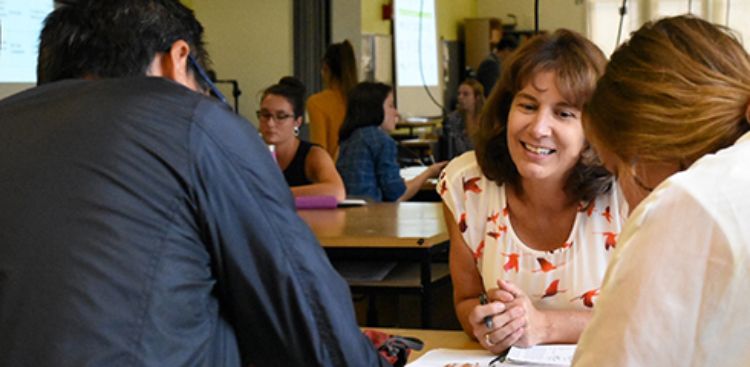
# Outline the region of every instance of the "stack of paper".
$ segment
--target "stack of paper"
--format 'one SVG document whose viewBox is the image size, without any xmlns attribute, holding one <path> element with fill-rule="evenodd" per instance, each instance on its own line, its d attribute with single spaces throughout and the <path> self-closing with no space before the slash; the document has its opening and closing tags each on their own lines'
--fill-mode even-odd
<svg viewBox="0 0 750 367">
<path fill-rule="evenodd" d="M 536 365 L 543 366 L 555 366 L 566 367 L 571 365 L 574 353 L 577 345 L 539 345 L 529 348 L 522 348 L 512 347 L 508 353 L 505 360 L 506 364 Z"/>
<path fill-rule="evenodd" d="M 567 367 L 571 365 L 576 345 L 540 345 L 529 348 L 520 348 L 512 347 L 503 362 L 494 362 L 490 367 L 515 366 L 538 367 Z M 453 364 L 457 366 L 469 366 L 486 367 L 498 357 L 485 350 L 434 349 L 426 353 L 414 362 L 410 363 L 405 367 L 418 367 L 449 366 Z"/>
<path fill-rule="evenodd" d="M 403 179 L 408 180 L 412 179 L 428 169 L 428 167 L 426 166 L 410 166 L 412 167 L 408 167 L 402 168 L 400 170 L 400 174 Z"/>
<path fill-rule="evenodd" d="M 462 366 L 467 364 L 471 366 L 487 366 L 489 362 L 493 360 L 496 356 L 485 350 L 469 350 L 447 349 L 435 349 L 429 351 L 415 361 L 405 366 L 408 367 L 433 367 L 438 366 L 442 367 L 452 364 L 456 364 Z"/>
</svg>

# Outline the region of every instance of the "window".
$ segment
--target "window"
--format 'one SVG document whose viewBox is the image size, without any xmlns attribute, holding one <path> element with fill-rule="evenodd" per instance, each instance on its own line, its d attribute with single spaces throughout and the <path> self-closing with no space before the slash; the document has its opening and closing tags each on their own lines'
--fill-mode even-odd
<svg viewBox="0 0 750 367">
<path fill-rule="evenodd" d="M 742 0 L 630 0 L 626 2 L 627 10 L 623 22 L 620 44 L 629 38 L 630 33 L 636 30 L 644 23 L 649 20 L 682 14 L 689 13 L 715 23 L 725 25 L 735 31 L 743 44 L 746 50 L 750 51 L 750 22 L 745 21 L 750 17 L 750 1 Z M 600 47 L 606 55 L 610 55 L 616 47 L 620 18 L 619 10 L 622 5 L 623 0 L 587 0 L 586 12 L 587 36 Z"/>
<path fill-rule="evenodd" d="M 670 16 L 681 15 L 679 14 L 690 13 L 700 17 L 704 17 L 702 6 L 703 1 L 699 0 L 660 0 L 655 3 L 656 7 L 655 12 L 652 17 L 654 19 Z"/>
<path fill-rule="evenodd" d="M 728 25 L 732 29 L 738 32 L 744 47 L 750 52 L 750 22 L 747 21 L 750 19 L 750 2 L 743 0 L 737 0 L 731 1 L 727 0 L 727 5 L 725 11 L 725 20 L 724 24 Z"/>
<path fill-rule="evenodd" d="M 622 0 L 589 0 L 586 7 L 587 17 L 587 28 L 588 36 L 594 43 L 598 45 L 607 56 L 611 55 L 618 45 L 617 41 L 620 19 L 620 14 L 619 10 L 622 5 Z M 638 14 L 638 3 L 634 1 L 627 2 L 627 7 L 623 22 L 622 31 L 620 35 L 620 43 L 626 40 L 633 31 L 637 30 L 640 25 Z"/>
</svg>

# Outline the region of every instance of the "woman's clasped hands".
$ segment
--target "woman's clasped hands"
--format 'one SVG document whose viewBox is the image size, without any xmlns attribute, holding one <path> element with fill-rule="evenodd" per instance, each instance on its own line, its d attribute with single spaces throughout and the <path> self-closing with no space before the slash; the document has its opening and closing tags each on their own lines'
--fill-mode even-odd
<svg viewBox="0 0 750 367">
<path fill-rule="evenodd" d="M 500 354 L 512 346 L 527 347 L 538 344 L 543 340 L 547 322 L 545 313 L 536 309 L 527 295 L 512 283 L 501 280 L 497 280 L 498 288 L 487 291 L 488 303 L 476 305 L 468 317 L 473 329 L 473 334 L 483 347 L 496 354 Z"/>
</svg>

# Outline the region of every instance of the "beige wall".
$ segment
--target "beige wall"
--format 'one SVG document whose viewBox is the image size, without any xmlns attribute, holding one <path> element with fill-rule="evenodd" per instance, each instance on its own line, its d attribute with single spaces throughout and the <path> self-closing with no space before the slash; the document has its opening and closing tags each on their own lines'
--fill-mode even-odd
<svg viewBox="0 0 750 367">
<path fill-rule="evenodd" d="M 293 37 L 292 0 L 256 1 L 221 0 L 182 0 L 187 4 L 191 3 L 197 17 L 205 28 L 207 48 L 214 62 L 213 66 L 219 79 L 237 79 L 243 92 L 240 98 L 240 114 L 255 122 L 255 112 L 259 107 L 258 93 L 264 88 L 276 82 L 281 76 L 293 74 Z M 231 101 L 230 87 L 223 85 L 219 86 Z"/>
<path fill-rule="evenodd" d="M 478 0 L 436 0 L 437 18 L 437 30 L 439 37 L 445 40 L 458 40 L 463 38 L 461 34 L 463 19 L 473 17 L 477 17 L 477 13 Z"/>
<path fill-rule="evenodd" d="M 382 20 L 382 5 L 389 3 L 393 0 L 361 0 L 361 32 L 364 34 L 391 34 L 391 22 L 387 20 Z"/>
<path fill-rule="evenodd" d="M 213 67 L 220 79 L 237 79 L 243 92 L 240 98 L 240 113 L 252 121 L 256 120 L 254 114 L 259 105 L 258 94 L 263 88 L 275 82 L 282 76 L 293 74 L 293 31 L 292 0 L 267 1 L 263 0 L 181 0 L 193 9 L 206 30 L 207 48 L 214 62 Z M 333 0 L 333 20 L 332 35 L 334 43 L 348 37 L 358 51 L 360 45 L 357 32 L 368 33 L 390 34 L 390 22 L 381 20 L 381 6 L 392 0 Z M 534 8 L 521 5 L 534 3 L 526 0 L 436 0 L 439 36 L 447 40 L 461 39 L 460 26 L 464 18 L 491 13 L 501 16 L 506 13 L 505 6 L 513 6 L 532 14 Z M 543 3 L 565 2 L 567 10 L 575 0 L 542 0 Z M 225 84 L 219 86 L 231 100 L 230 89 Z M 351 14 L 361 14 L 360 18 L 348 16 Z M 521 10 L 512 10 L 518 14 Z"/>
<path fill-rule="evenodd" d="M 360 68 L 361 40 L 362 18 L 357 16 L 351 15 L 361 14 L 361 2 L 349 0 L 332 0 L 331 18 L 333 22 L 331 32 L 331 42 L 336 43 L 341 42 L 345 40 L 349 40 L 354 50 L 355 56 L 355 60 L 357 60 L 357 68 Z"/>
<path fill-rule="evenodd" d="M 540 12 L 540 29 L 552 31 L 559 28 L 568 28 L 579 32 L 585 34 L 586 30 L 585 17 L 585 1 L 577 0 L 539 0 Z M 517 29 L 522 30 L 531 30 L 534 26 L 534 1 L 528 0 L 478 0 L 477 9 L 477 13 L 484 17 L 498 17 L 504 22 L 509 22 L 508 13 L 516 14 L 519 23 Z"/>
</svg>

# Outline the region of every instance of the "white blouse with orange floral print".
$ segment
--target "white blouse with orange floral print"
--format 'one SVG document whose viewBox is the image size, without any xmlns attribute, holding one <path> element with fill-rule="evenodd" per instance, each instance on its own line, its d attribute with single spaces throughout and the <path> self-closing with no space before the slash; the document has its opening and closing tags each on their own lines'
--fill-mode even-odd
<svg viewBox="0 0 750 367">
<path fill-rule="evenodd" d="M 470 151 L 452 160 L 442 173 L 436 189 L 451 212 L 466 243 L 474 255 L 485 289 L 497 288 L 497 278 L 512 282 L 526 293 L 538 309 L 589 309 L 593 307 L 612 252 L 616 246 L 617 238 L 627 214 L 627 205 L 614 180 L 610 191 L 596 198 L 593 205 L 580 204 L 582 209 L 577 215 L 572 230 L 564 244 L 552 252 L 534 250 L 523 243 L 516 235 L 509 219 L 504 186 L 500 186 L 485 177 L 477 163 L 474 152 Z"/>
</svg>

